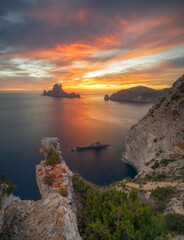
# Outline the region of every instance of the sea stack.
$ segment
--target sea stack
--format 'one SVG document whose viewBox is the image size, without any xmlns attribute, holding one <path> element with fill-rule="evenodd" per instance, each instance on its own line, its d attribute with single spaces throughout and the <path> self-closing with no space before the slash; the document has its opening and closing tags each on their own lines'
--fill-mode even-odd
<svg viewBox="0 0 184 240">
<path fill-rule="evenodd" d="M 6 184 L 0 185 L 0 235 L 1 235 L 0 239 L 25 239 L 29 240 L 44 239 L 54 240 L 58 239 L 75 240 L 82 240 L 78 231 L 76 212 L 76 207 L 73 198 L 73 189 L 72 178 L 73 174 L 68 167 L 62 157 L 59 139 L 55 137 L 46 137 L 41 140 L 41 146 L 40 153 L 44 154 L 44 159 L 40 164 L 36 166 L 36 177 L 38 186 L 42 199 L 37 201 L 23 200 L 11 194 L 9 195 L 5 192 Z"/>
<path fill-rule="evenodd" d="M 80 94 L 73 93 L 75 92 L 69 93 L 65 92 L 62 88 L 62 85 L 60 84 L 55 84 L 52 89 L 53 90 L 46 91 L 45 89 L 43 93 L 44 96 L 57 97 L 62 98 L 60 97 L 67 98 L 80 98 Z"/>
<path fill-rule="evenodd" d="M 106 101 L 110 100 L 109 95 L 107 93 L 104 98 L 105 102 Z"/>
</svg>

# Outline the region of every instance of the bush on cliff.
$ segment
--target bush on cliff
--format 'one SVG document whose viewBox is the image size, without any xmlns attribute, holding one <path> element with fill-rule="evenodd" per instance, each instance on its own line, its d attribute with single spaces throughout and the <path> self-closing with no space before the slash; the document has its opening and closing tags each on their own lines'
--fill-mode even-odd
<svg viewBox="0 0 184 240">
<path fill-rule="evenodd" d="M 61 187 L 59 191 L 59 194 L 64 197 L 67 197 L 68 195 L 68 189 L 65 187 Z"/>
<path fill-rule="evenodd" d="M 61 163 L 60 162 L 59 156 L 53 149 L 49 149 L 51 150 L 49 151 L 46 159 L 46 165 L 53 165 Z"/>
<path fill-rule="evenodd" d="M 173 231 L 179 234 L 184 234 L 184 216 L 183 214 L 169 213 L 170 214 L 166 214 L 165 217 L 166 227 L 169 231 Z"/>
<path fill-rule="evenodd" d="M 14 184 L 10 184 L 12 183 L 10 181 L 6 179 L 6 175 L 7 174 L 3 173 L 0 178 L 0 186 L 3 184 L 6 186 L 4 192 L 8 194 L 9 195 L 18 187 Z"/>
<path fill-rule="evenodd" d="M 157 212 L 162 212 L 164 211 L 166 207 L 168 202 L 169 202 L 173 195 L 175 191 L 174 190 L 175 188 L 170 186 L 168 187 L 158 187 L 151 192 L 150 196 L 156 200 L 156 205 L 152 208 Z"/>
<path fill-rule="evenodd" d="M 75 197 L 77 200 L 77 206 L 78 208 L 77 212 L 78 224 L 81 236 L 85 239 L 92 240 L 101 240 L 138 239 L 155 239 L 159 236 L 164 236 L 164 217 L 159 214 L 152 214 L 150 205 L 143 205 L 139 199 L 136 191 L 132 191 L 128 194 L 124 192 L 118 191 L 113 188 L 109 187 L 101 187 L 95 186 L 91 184 L 86 183 L 77 173 L 73 177 L 73 185 L 75 193 Z"/>
</svg>

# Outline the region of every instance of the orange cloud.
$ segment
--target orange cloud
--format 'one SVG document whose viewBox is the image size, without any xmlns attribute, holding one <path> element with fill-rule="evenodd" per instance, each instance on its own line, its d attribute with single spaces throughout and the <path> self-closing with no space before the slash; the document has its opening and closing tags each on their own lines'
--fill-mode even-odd
<svg viewBox="0 0 184 240">
<path fill-rule="evenodd" d="M 16 85 L 15 89 L 22 89 L 39 90 L 50 87 L 56 82 L 62 82 L 67 91 L 77 89 L 80 91 L 93 90 L 102 90 L 106 91 L 107 89 L 116 90 L 130 86 L 139 85 L 144 85 L 159 88 L 170 86 L 173 81 L 181 74 L 182 69 L 176 66 L 174 67 L 161 63 L 170 59 L 176 54 L 175 58 L 180 57 L 178 52 L 177 47 L 181 48 L 184 41 L 184 30 L 180 23 L 180 14 L 170 16 L 166 15 L 160 16 L 150 16 L 139 18 L 135 15 L 132 19 L 126 20 L 121 16 L 117 14 L 113 20 L 104 16 L 94 16 L 94 21 L 105 21 L 109 23 L 110 29 L 106 26 L 106 31 L 101 34 L 91 35 L 87 40 L 83 39 L 69 43 L 58 43 L 53 46 L 48 48 L 28 50 L 26 52 L 13 55 L 6 55 L 7 58 L 31 59 L 29 61 L 41 60 L 46 61 L 51 64 L 48 69 L 44 68 L 44 76 L 48 74 L 48 80 L 44 77 L 42 82 L 35 78 L 32 84 L 26 83 L 25 79 L 19 82 L 16 77 Z M 60 12 L 56 5 L 51 5 L 50 11 L 47 15 L 38 11 L 32 12 L 28 16 L 40 19 L 45 22 L 52 21 L 61 25 L 66 24 L 70 21 L 77 21 L 85 25 L 92 17 L 91 13 L 84 8 L 80 8 L 75 11 L 67 9 L 67 14 L 63 14 L 62 18 L 64 22 L 57 22 L 61 19 Z M 14 70 L 8 70 L 20 74 L 28 74 L 27 77 L 30 78 L 30 73 L 26 70 L 22 63 L 15 66 L 22 71 Z M 65 4 L 62 7 L 65 11 L 67 7 Z M 5 85 L 0 89 L 7 89 Z M 157 59 L 158 55 L 161 60 Z M 110 30 L 114 27 L 113 31 Z M 20 87 L 21 83 L 23 87 Z"/>
</svg>

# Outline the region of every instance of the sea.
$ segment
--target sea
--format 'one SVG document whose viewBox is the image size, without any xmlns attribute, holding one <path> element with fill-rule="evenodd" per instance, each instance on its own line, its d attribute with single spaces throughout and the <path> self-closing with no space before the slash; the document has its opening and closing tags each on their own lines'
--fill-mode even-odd
<svg viewBox="0 0 184 240">
<path fill-rule="evenodd" d="M 43 96 L 40 92 L 0 92 L 0 173 L 6 173 L 9 180 L 18 186 L 14 193 L 22 199 L 37 200 L 41 198 L 36 181 L 36 165 L 45 158 L 39 153 L 41 138 L 49 136 L 58 137 L 60 141 L 63 157 L 66 163 L 71 170 L 80 174 L 86 180 L 98 185 L 104 186 L 123 179 L 128 176 L 133 178 L 136 174 L 135 169 L 121 160 L 123 151 L 125 151 L 125 138 L 131 126 L 133 125 L 145 115 L 152 104 L 126 102 L 104 101 L 104 94 L 81 94 L 81 99 L 55 98 Z M 110 148 L 99 150 L 89 150 L 77 152 L 72 152 L 71 149 L 77 146 L 90 144 L 97 141 L 106 144 L 110 144 Z"/>
</svg>

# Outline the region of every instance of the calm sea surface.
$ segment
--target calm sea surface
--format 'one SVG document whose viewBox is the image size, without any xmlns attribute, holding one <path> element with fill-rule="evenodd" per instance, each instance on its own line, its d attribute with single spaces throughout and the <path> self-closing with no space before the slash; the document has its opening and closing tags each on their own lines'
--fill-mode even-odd
<svg viewBox="0 0 184 240">
<path fill-rule="evenodd" d="M 125 148 L 125 137 L 129 128 L 137 122 L 148 110 L 152 104 L 140 104 L 121 102 L 103 101 L 104 95 L 82 94 L 80 99 L 53 98 L 41 96 L 41 93 L 20 93 L 0 92 L 0 173 L 7 173 L 7 178 L 17 185 L 18 187 L 14 194 L 24 199 L 31 199 L 36 200 L 41 198 L 36 182 L 35 167 L 44 158 L 39 152 L 41 138 L 47 136 L 56 136 L 60 139 L 63 157 L 70 169 L 79 173 L 87 180 L 100 185 L 105 185 L 121 179 L 127 176 L 134 177 L 136 173 L 134 169 L 121 161 L 122 152 Z M 98 151 L 92 150 L 80 152 L 71 152 L 71 148 L 81 145 L 90 144 L 96 141 L 101 141 L 102 143 L 111 144 L 111 147 L 105 150 Z"/>
</svg>

